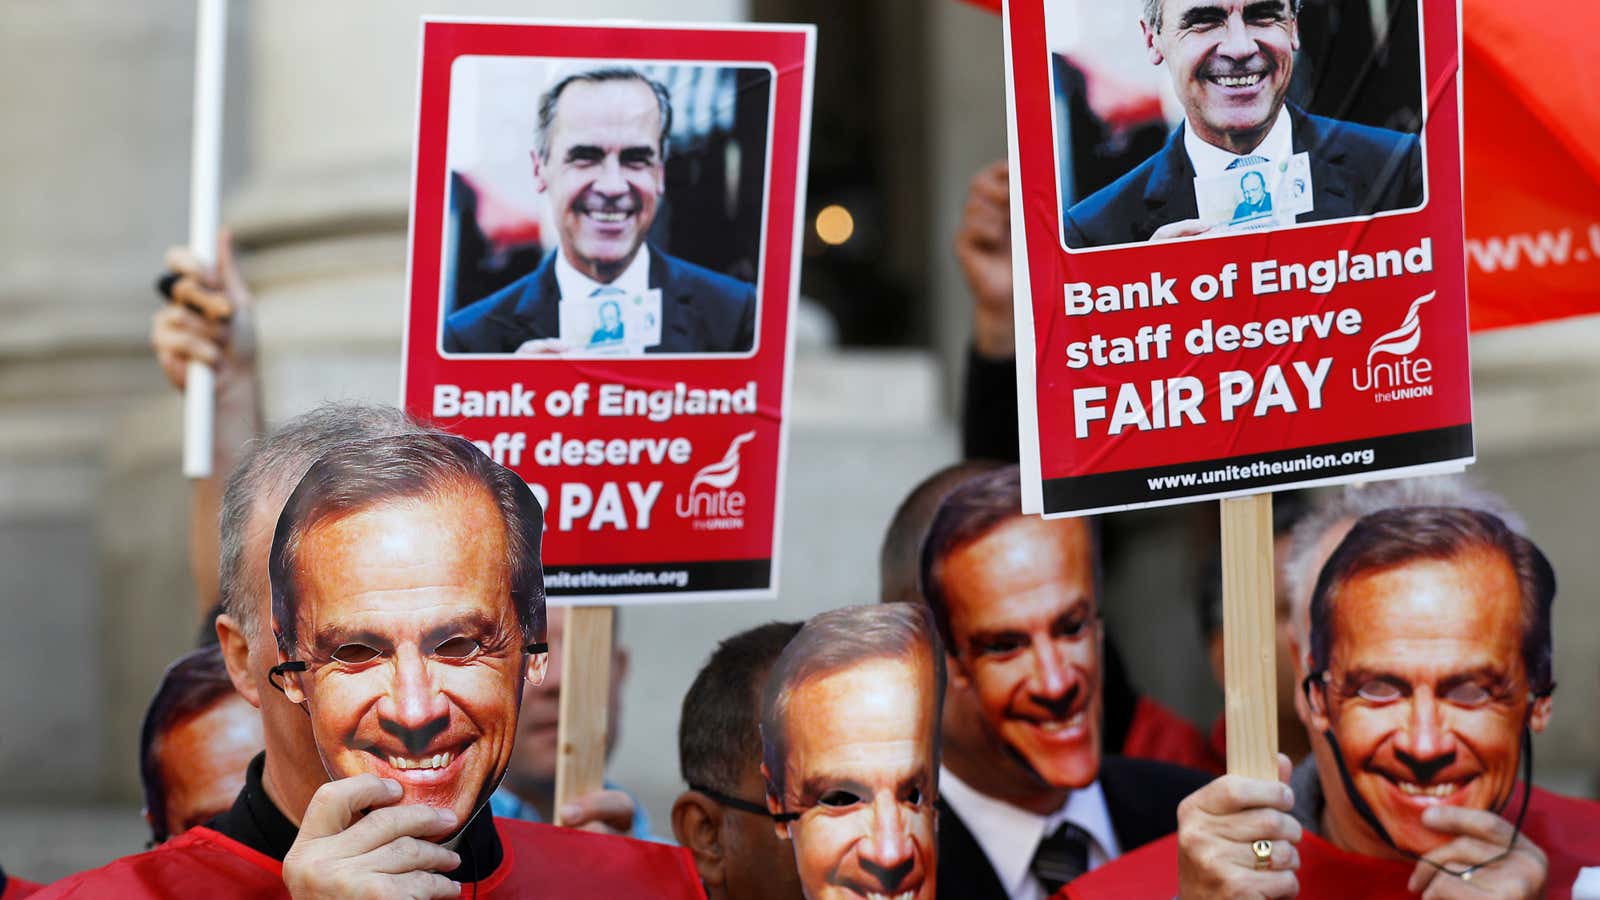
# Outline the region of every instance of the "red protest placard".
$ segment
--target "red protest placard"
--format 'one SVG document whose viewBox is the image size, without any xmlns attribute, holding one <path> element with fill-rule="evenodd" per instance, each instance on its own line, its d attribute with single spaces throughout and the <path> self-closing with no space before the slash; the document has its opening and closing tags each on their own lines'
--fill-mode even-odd
<svg viewBox="0 0 1600 900">
<path fill-rule="evenodd" d="M 798 232 L 808 139 L 813 31 L 810 27 L 647 26 L 429 19 L 423 22 L 403 395 L 407 411 L 475 441 L 485 453 L 523 475 L 547 510 L 543 556 L 548 594 L 575 604 L 770 596 L 775 583 L 792 314 L 798 279 Z"/>
<path fill-rule="evenodd" d="M 1473 457 L 1462 219 L 1458 19 L 1453 1 L 1418 0 L 1409 42 L 1388 30 L 1384 77 L 1355 93 L 1332 77 L 1354 45 L 1360 61 L 1378 52 L 1376 30 L 1334 30 L 1338 18 L 1295 11 L 1299 4 L 1229 0 L 1163 0 L 1158 24 L 1142 22 L 1143 3 L 1015 0 L 1006 9 L 1013 233 L 1026 236 L 1015 253 L 1021 438 L 1027 511 L 1060 514 L 1175 503 L 1288 487 L 1460 468 Z M 1154 76 L 1170 86 L 1164 103 L 1131 107 L 1132 83 Z M 1323 66 L 1303 89 L 1294 68 L 1308 58 Z M 1333 98 L 1312 89 L 1332 78 L 1339 91 Z M 1148 118 L 1174 110 L 1177 124 Z"/>
</svg>

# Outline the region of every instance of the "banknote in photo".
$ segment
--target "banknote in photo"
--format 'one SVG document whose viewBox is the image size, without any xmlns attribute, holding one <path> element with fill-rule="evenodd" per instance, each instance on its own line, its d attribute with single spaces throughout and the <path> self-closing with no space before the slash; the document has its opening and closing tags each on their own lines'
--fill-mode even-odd
<svg viewBox="0 0 1600 900">
<path fill-rule="evenodd" d="M 561 340 L 577 352 L 599 355 L 637 355 L 661 342 L 661 290 L 651 289 L 638 294 L 627 294 L 620 291 L 595 296 L 561 299 L 559 307 L 559 323 Z"/>
<path fill-rule="evenodd" d="M 1313 191 L 1308 154 L 1303 152 L 1280 162 L 1268 162 L 1231 169 L 1221 175 L 1194 179 L 1199 218 L 1207 224 L 1245 230 L 1292 222 L 1295 216 L 1313 210 Z"/>
</svg>

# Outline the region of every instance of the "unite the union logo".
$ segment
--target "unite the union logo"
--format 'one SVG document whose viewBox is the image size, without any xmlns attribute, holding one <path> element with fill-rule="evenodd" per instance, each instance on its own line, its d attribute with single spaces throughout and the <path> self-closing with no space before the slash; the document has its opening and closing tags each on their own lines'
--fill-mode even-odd
<svg viewBox="0 0 1600 900">
<path fill-rule="evenodd" d="M 746 495 L 734 487 L 740 476 L 741 469 L 740 452 L 742 446 L 756 438 L 755 430 L 750 430 L 735 437 L 721 459 L 703 467 L 692 478 L 687 492 L 677 494 L 673 509 L 679 517 L 693 520 L 692 527 L 698 530 L 735 530 L 744 528 L 743 516 L 746 502 Z"/>
<path fill-rule="evenodd" d="M 1400 326 L 1378 337 L 1370 347 L 1363 367 L 1351 369 L 1352 387 L 1361 392 L 1371 391 L 1375 404 L 1433 396 L 1432 376 L 1433 364 L 1430 358 L 1413 355 L 1422 342 L 1421 308 L 1435 298 L 1437 292 L 1429 292 L 1413 301 Z M 1379 359 L 1383 356 L 1393 357 L 1392 361 Z"/>
</svg>

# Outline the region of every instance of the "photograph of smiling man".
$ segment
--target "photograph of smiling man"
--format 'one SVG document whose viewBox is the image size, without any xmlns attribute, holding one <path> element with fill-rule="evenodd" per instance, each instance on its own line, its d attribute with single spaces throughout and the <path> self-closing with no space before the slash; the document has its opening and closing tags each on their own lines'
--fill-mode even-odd
<svg viewBox="0 0 1600 900">
<path fill-rule="evenodd" d="M 939 724 L 945 677 L 943 652 L 929 610 L 915 604 L 853 606 L 823 613 L 811 618 L 787 645 L 767 676 L 760 725 L 767 800 L 778 836 L 792 843 L 802 890 L 808 900 L 932 900 L 936 895 Z"/>
<path fill-rule="evenodd" d="M 1120 14 L 1125 26 L 1108 31 L 1123 60 L 1113 64 L 1082 47 L 1086 32 L 1096 28 L 1072 15 L 1073 0 L 1053 0 L 1044 5 L 1051 41 L 1064 241 L 1069 248 L 1091 248 L 1348 218 L 1419 206 L 1424 197 L 1420 126 L 1419 80 L 1415 0 L 1377 0 L 1382 16 L 1365 0 L 1220 0 L 1122 0 L 1092 14 L 1096 19 Z M 1355 51 L 1372 62 L 1347 81 L 1338 77 L 1340 56 Z M 1369 103 L 1362 94 L 1392 94 L 1387 104 Z M 1170 87 L 1153 82 L 1150 66 L 1159 67 Z M 1380 68 L 1389 76 L 1382 84 L 1368 77 Z M 1344 15 L 1344 8 L 1358 5 L 1361 15 Z"/>
<path fill-rule="evenodd" d="M 450 140 L 450 226 L 447 239 L 442 350 L 448 354 L 605 355 L 744 353 L 753 349 L 770 74 L 765 69 L 690 65 L 639 66 L 631 62 L 466 58 L 457 61 Z"/>
</svg>

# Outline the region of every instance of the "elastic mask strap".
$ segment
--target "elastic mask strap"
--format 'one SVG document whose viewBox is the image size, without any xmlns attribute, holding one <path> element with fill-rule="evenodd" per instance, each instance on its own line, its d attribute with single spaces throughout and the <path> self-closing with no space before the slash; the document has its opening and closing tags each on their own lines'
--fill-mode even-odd
<svg viewBox="0 0 1600 900">
<path fill-rule="evenodd" d="M 772 818 L 772 814 L 764 804 L 758 804 L 729 795 L 704 785 L 689 783 L 688 788 L 705 795 L 721 805 L 765 818 Z"/>
<path fill-rule="evenodd" d="M 306 663 L 300 660 L 290 660 L 271 667 L 268 672 L 268 682 L 282 694 L 286 695 L 286 691 L 279 679 L 286 678 L 288 672 L 305 672 L 307 668 Z M 309 703 L 296 704 L 309 717 Z"/>
<path fill-rule="evenodd" d="M 1357 812 L 1375 833 L 1392 849 L 1407 856 L 1415 856 L 1397 846 L 1374 812 L 1359 792 L 1354 784 L 1333 731 L 1329 728 L 1324 730 L 1323 735 L 1331 750 L 1347 797 Z"/>
<path fill-rule="evenodd" d="M 1534 766 L 1531 718 L 1535 704 L 1539 700 L 1550 696 L 1550 691 L 1536 693 L 1525 715 L 1522 731 L 1522 742 L 1523 796 L 1519 812 L 1515 821 L 1512 843 L 1515 844 L 1516 837 L 1522 833 L 1522 828 L 1531 799 Z M 1497 810 L 1497 815 L 1510 802 L 1509 793 Z"/>
<path fill-rule="evenodd" d="M 1331 726 L 1323 731 L 1323 736 L 1331 751 L 1346 795 L 1356 811 L 1385 844 L 1400 853 L 1406 853 L 1397 846 L 1354 784 Z M 1325 683 L 1321 680 L 1325 672 L 1307 674 L 1301 685 L 1308 704 L 1315 711 L 1318 707 L 1312 696 L 1314 687 L 1324 687 L 1320 713 L 1332 720 L 1326 702 Z"/>
<path fill-rule="evenodd" d="M 292 660 L 277 664 L 269 669 L 268 674 L 269 683 L 281 693 L 286 693 L 284 686 L 278 679 L 286 677 L 288 672 L 304 672 L 308 669 L 304 661 Z"/>
</svg>

